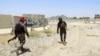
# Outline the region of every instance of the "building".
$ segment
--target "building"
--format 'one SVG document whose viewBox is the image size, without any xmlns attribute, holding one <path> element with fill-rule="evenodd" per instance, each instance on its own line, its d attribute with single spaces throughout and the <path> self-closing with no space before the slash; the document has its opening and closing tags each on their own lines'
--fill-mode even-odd
<svg viewBox="0 0 100 56">
<path fill-rule="evenodd" d="M 100 15 L 98 14 L 96 14 L 94 18 L 95 19 L 100 19 Z"/>
<path fill-rule="evenodd" d="M 48 24 L 48 21 L 45 17 L 45 15 L 35 14 L 23 14 L 23 15 L 27 20 L 28 25 L 30 26 L 30 25 L 34 27 L 38 27 L 45 26 Z"/>
<path fill-rule="evenodd" d="M 0 14 L 0 29 L 5 28 L 11 28 L 12 26 L 12 19 L 13 19 L 11 15 L 6 15 Z"/>
<path fill-rule="evenodd" d="M 19 20 L 21 16 L 13 16 L 13 23 L 14 25 L 19 22 Z"/>
<path fill-rule="evenodd" d="M 45 15 L 35 14 L 23 14 L 23 15 L 25 18 L 29 27 L 31 26 L 34 27 L 40 27 L 48 25 L 48 21 L 45 17 Z M 0 14 L 0 29 L 3 28 L 14 28 L 15 25 L 19 20 L 21 16 L 17 16 L 7 15 Z"/>
</svg>

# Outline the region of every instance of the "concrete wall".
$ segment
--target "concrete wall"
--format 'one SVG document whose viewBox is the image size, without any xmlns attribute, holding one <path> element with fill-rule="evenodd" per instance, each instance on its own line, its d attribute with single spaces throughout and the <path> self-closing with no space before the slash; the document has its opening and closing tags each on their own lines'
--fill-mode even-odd
<svg viewBox="0 0 100 56">
<path fill-rule="evenodd" d="M 38 27 L 40 27 L 48 25 L 48 21 L 45 17 L 45 15 L 33 14 L 23 14 L 23 16 L 29 18 L 29 19 L 31 22 L 33 28 Z"/>
<path fill-rule="evenodd" d="M 15 25 L 19 20 L 21 16 L 17 16 L 7 15 L 0 14 L 0 34 L 9 33 L 13 32 L 12 31 L 12 27 L 14 30 Z M 45 15 L 33 14 L 23 14 L 23 16 L 24 16 L 26 20 L 28 25 L 32 24 L 31 25 L 31 26 L 28 27 L 32 27 L 29 29 L 31 29 L 39 27 L 43 27 L 48 25 L 48 21 L 45 17 Z M 32 26 L 32 25 L 33 25 L 34 26 Z"/>
<path fill-rule="evenodd" d="M 15 24 L 19 22 L 20 16 L 13 16 L 13 21 L 15 27 Z"/>
<path fill-rule="evenodd" d="M 96 14 L 94 18 L 95 19 L 100 19 L 100 15 L 98 14 Z"/>
<path fill-rule="evenodd" d="M 11 28 L 12 26 L 12 16 L 10 15 L 6 15 L 0 14 L 0 29 L 5 28 Z"/>
</svg>

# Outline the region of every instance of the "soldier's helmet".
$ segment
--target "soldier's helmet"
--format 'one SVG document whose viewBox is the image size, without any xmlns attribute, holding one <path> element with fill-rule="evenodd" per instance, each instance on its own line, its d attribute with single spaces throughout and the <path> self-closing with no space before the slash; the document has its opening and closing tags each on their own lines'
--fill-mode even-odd
<svg viewBox="0 0 100 56">
<path fill-rule="evenodd" d="M 25 18 L 24 17 L 20 17 L 20 22 L 22 22 L 22 24 L 25 20 Z"/>
<path fill-rule="evenodd" d="M 62 21 L 62 17 L 57 18 L 60 20 L 58 21 Z"/>
</svg>

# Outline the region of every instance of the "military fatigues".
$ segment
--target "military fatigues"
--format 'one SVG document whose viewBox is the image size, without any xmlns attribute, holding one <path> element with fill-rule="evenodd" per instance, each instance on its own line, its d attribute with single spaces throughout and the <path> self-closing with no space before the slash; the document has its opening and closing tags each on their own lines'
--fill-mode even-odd
<svg viewBox="0 0 100 56">
<path fill-rule="evenodd" d="M 26 26 L 24 23 L 18 22 L 15 27 L 14 34 L 15 32 L 15 36 L 11 39 L 7 41 L 10 42 L 10 41 L 16 39 L 17 37 L 20 43 L 20 46 L 19 46 L 17 51 L 21 50 L 23 52 L 24 49 L 23 46 L 24 45 L 26 41 L 25 40 L 25 33 L 28 37 L 29 36 Z"/>
<path fill-rule="evenodd" d="M 60 22 L 58 22 L 57 28 L 57 32 L 58 32 L 60 27 L 60 34 L 61 42 L 65 42 L 66 40 L 66 29 L 67 25 L 66 22 L 62 21 Z M 63 38 L 63 36 L 64 36 L 64 37 Z"/>
</svg>

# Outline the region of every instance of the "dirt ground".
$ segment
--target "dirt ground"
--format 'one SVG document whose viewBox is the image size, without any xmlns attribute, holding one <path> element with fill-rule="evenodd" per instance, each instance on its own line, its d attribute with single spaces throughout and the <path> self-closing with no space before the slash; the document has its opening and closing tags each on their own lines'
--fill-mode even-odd
<svg viewBox="0 0 100 56">
<path fill-rule="evenodd" d="M 60 39 L 59 34 L 56 34 L 52 36 L 46 36 L 42 38 L 33 39 L 29 39 L 27 40 L 28 42 L 27 41 L 26 46 L 30 48 L 32 52 L 28 52 L 21 55 L 19 56 L 100 56 L 100 24 L 83 24 L 79 23 L 81 24 L 68 24 L 67 37 L 66 39 L 67 43 L 65 47 L 63 44 L 61 44 L 57 42 L 61 40 Z M 1 37 L 0 35 L 0 43 L 7 42 L 8 39 L 12 37 L 12 35 L 4 35 L 6 37 L 3 37 L 3 34 Z M 12 53 L 8 52 L 9 54 L 8 56 L 14 56 Z M 11 51 L 10 49 L 8 50 L 9 49 L 4 49 L 2 52 L 1 50 L 2 54 L 4 50 Z M 56 24 L 55 26 L 51 26 L 55 28 L 53 29 L 56 30 Z M 9 46 L 9 48 L 11 47 L 13 46 Z M 8 55 L 4 55 L 6 56 Z"/>
<path fill-rule="evenodd" d="M 13 37 L 13 35 L 7 34 L 2 34 L 4 35 L 0 35 L 0 43 L 4 43 L 8 41 L 7 40 Z"/>
</svg>

